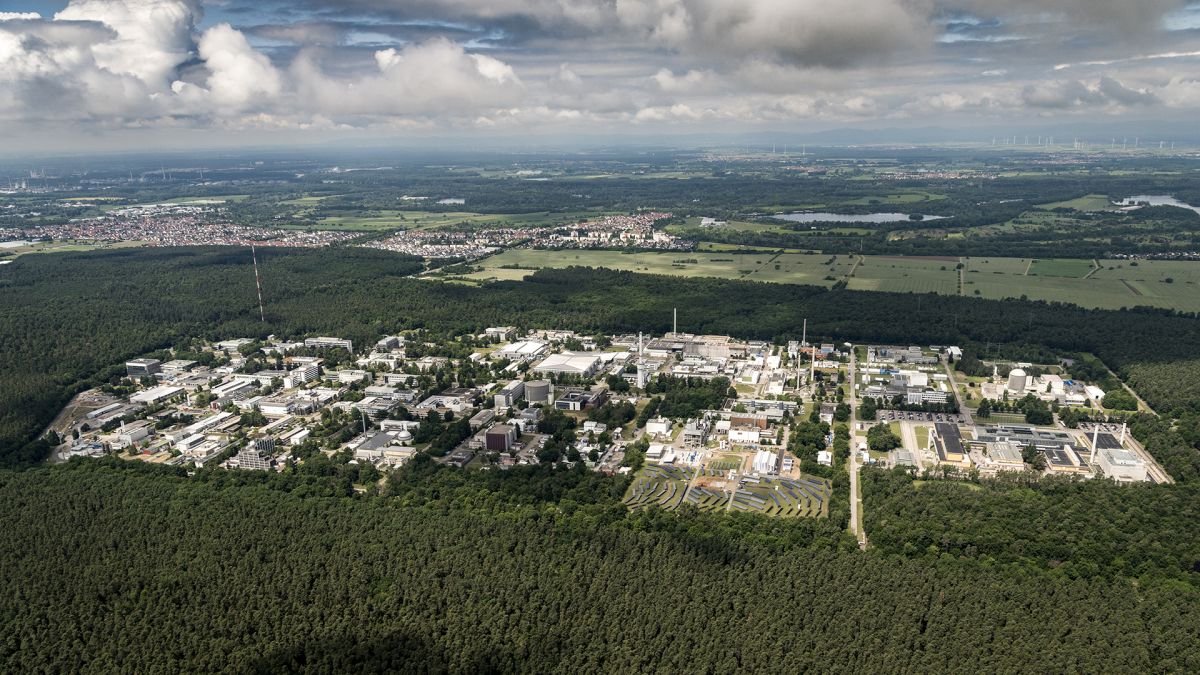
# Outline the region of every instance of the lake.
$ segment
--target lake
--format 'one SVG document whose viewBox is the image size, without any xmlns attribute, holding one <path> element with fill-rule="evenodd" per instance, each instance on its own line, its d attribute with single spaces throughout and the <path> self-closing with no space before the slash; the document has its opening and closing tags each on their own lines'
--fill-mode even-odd
<svg viewBox="0 0 1200 675">
<path fill-rule="evenodd" d="M 1166 195 L 1137 195 L 1121 200 L 1119 203 L 1123 205 L 1134 205 L 1140 203 L 1147 203 L 1152 206 L 1173 206 L 1190 210 L 1200 213 L 1200 207 L 1193 206 Z"/>
</svg>

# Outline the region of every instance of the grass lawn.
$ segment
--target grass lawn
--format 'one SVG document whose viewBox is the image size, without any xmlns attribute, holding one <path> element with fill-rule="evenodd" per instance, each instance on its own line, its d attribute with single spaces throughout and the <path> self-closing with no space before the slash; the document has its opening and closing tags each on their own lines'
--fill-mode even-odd
<svg viewBox="0 0 1200 675">
<path fill-rule="evenodd" d="M 929 427 L 925 426 L 917 426 L 915 429 L 915 434 L 919 449 L 928 447 L 930 431 Z"/>
</svg>

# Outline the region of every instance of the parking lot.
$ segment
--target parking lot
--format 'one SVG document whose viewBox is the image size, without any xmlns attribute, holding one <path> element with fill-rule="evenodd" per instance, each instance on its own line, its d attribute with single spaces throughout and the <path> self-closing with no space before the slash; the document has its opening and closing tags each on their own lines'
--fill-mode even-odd
<svg viewBox="0 0 1200 675">
<path fill-rule="evenodd" d="M 884 410 L 877 411 L 876 419 L 881 422 L 901 421 L 924 422 L 934 423 L 937 422 L 944 422 L 961 424 L 965 423 L 965 419 L 961 414 L 916 412 Z"/>
</svg>

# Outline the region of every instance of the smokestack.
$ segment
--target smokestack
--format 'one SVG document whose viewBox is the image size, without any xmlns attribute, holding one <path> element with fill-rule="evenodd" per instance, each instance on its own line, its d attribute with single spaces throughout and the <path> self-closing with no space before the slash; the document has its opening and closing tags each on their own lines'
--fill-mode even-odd
<svg viewBox="0 0 1200 675">
<path fill-rule="evenodd" d="M 1123 446 L 1123 442 L 1124 444 L 1126 433 L 1126 424 L 1123 421 L 1119 441 Z"/>
<path fill-rule="evenodd" d="M 807 327 L 807 320 L 806 317 L 803 321 L 802 338 L 801 347 L 806 347 L 807 345 L 806 333 Z"/>
<path fill-rule="evenodd" d="M 1092 447 L 1091 456 L 1089 460 L 1089 464 L 1093 463 L 1095 458 L 1098 441 L 1099 426 L 1098 424 L 1094 427 L 1094 431 L 1092 441 Z"/>
<path fill-rule="evenodd" d="M 673 334 L 678 334 L 677 317 L 677 308 L 673 308 Z"/>
</svg>

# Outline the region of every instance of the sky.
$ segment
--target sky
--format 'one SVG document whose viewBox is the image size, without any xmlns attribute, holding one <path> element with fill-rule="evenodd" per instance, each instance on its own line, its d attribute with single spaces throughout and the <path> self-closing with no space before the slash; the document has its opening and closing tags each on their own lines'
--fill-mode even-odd
<svg viewBox="0 0 1200 675">
<path fill-rule="evenodd" d="M 836 128 L 937 128 L 978 130 L 983 137 L 1081 124 L 1100 131 L 1182 129 L 1200 118 L 1200 2 L 1189 0 L 475 0 L 0 0 L 0 145 L 11 151 L 183 148 L 305 142 L 442 139 L 468 144 L 487 138 L 667 138 L 673 135 L 755 132 L 803 133 Z"/>
</svg>

